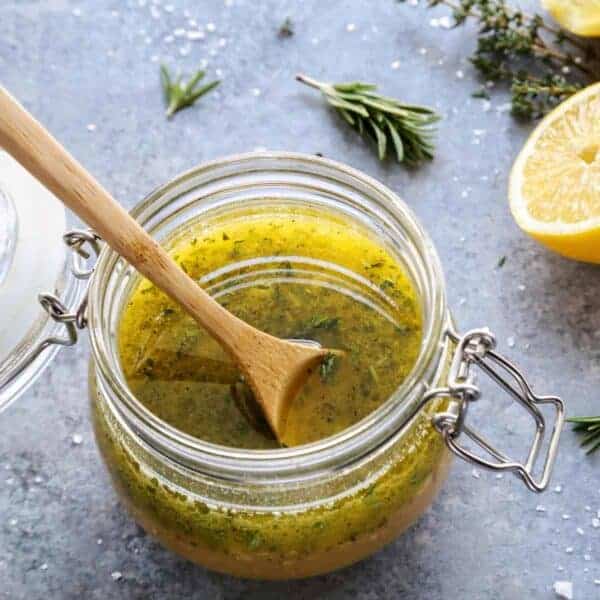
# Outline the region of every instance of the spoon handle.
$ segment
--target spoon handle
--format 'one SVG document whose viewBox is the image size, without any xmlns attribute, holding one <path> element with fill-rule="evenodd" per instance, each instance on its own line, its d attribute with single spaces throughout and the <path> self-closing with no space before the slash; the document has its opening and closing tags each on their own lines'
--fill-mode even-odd
<svg viewBox="0 0 600 600">
<path fill-rule="evenodd" d="M 236 342 L 242 329 L 250 327 L 230 313 L 215 301 L 194 282 L 173 260 L 167 253 L 112 197 L 89 172 L 70 155 L 55 138 L 0 85 L 0 145 L 68 207 L 99 234 L 109 246 L 164 292 L 177 301 L 202 325 L 227 348 L 236 355 Z"/>
</svg>

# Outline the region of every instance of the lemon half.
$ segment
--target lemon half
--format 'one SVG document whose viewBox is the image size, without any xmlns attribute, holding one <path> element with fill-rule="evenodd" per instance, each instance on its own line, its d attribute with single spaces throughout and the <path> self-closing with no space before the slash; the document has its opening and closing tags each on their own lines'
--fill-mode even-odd
<svg viewBox="0 0 600 600">
<path fill-rule="evenodd" d="M 542 4 L 560 25 L 569 31 L 578 35 L 588 37 L 600 36 L 600 0 L 542 0 Z"/>
<path fill-rule="evenodd" d="M 600 263 L 600 82 L 584 89 L 561 104 L 546 117 L 533 132 L 513 165 L 509 183 L 510 208 L 514 217 L 521 228 L 544 245 L 567 257 L 589 262 Z"/>
</svg>

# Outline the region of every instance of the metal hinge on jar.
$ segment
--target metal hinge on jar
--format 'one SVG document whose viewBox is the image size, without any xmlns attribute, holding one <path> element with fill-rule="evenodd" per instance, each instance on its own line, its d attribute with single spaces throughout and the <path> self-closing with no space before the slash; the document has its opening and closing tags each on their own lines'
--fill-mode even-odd
<svg viewBox="0 0 600 600">
<path fill-rule="evenodd" d="M 40 342 L 31 360 L 50 345 L 73 346 L 78 340 L 78 331 L 83 329 L 87 326 L 86 313 L 88 297 L 87 290 L 78 306 L 68 308 L 55 294 L 45 293 L 39 295 L 38 299 L 42 307 L 52 320 L 65 326 L 65 335 L 49 337 Z M 101 249 L 100 244 L 101 238 L 91 230 L 72 230 L 63 235 L 63 241 L 71 251 L 72 260 L 71 272 L 74 277 L 80 280 L 88 280 L 93 273 L 94 268 L 87 265 L 87 263 L 93 253 L 97 259 Z"/>
<path fill-rule="evenodd" d="M 445 334 L 457 345 L 449 373 L 447 386 L 429 390 L 423 400 L 423 404 L 435 398 L 443 397 L 455 400 L 451 410 L 433 415 L 433 424 L 443 437 L 449 449 L 456 455 L 481 467 L 502 472 L 511 472 L 521 478 L 530 490 L 541 493 L 548 485 L 553 465 L 556 457 L 560 435 L 564 421 L 564 405 L 561 399 L 555 396 L 539 396 L 534 393 L 523 375 L 517 367 L 495 350 L 497 340 L 487 328 L 470 331 L 461 336 L 450 330 Z M 479 433 L 466 423 L 469 406 L 480 398 L 482 392 L 476 383 L 474 367 L 478 367 L 529 413 L 535 424 L 535 434 L 526 459 L 521 462 L 513 460 L 494 446 Z M 546 434 L 546 421 L 540 409 L 541 405 L 551 405 L 555 410 L 554 422 L 541 472 L 536 479 L 534 472 Z M 464 434 L 485 452 L 476 454 L 459 441 Z"/>
</svg>

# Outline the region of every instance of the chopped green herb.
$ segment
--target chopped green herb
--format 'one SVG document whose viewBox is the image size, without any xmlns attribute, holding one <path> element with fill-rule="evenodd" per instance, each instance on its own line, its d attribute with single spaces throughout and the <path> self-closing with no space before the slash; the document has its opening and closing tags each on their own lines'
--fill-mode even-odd
<svg viewBox="0 0 600 600">
<path fill-rule="evenodd" d="M 376 385 L 379 384 L 379 378 L 377 373 L 373 365 L 370 365 L 368 369 L 371 376 L 371 377 Z"/>
<path fill-rule="evenodd" d="M 507 259 L 508 258 L 504 255 L 499 258 L 496 266 L 498 267 L 496 268 L 502 268 L 505 264 Z"/>
<path fill-rule="evenodd" d="M 324 358 L 320 366 L 319 374 L 323 383 L 329 381 L 336 369 L 337 365 L 337 359 L 336 355 L 332 353 L 328 353 Z"/>
</svg>

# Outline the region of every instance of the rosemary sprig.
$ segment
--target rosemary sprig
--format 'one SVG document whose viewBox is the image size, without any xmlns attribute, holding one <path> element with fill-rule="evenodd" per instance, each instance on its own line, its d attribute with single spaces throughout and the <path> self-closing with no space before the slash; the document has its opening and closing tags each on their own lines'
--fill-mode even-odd
<svg viewBox="0 0 600 600">
<path fill-rule="evenodd" d="M 582 434 L 581 444 L 582 448 L 588 446 L 586 453 L 589 454 L 600 448 L 600 416 L 595 417 L 577 417 L 566 419 L 570 422 L 575 424 L 573 430 Z"/>
<path fill-rule="evenodd" d="M 395 152 L 398 162 L 403 162 L 409 165 L 415 165 L 426 159 L 432 159 L 434 150 L 433 140 L 434 130 L 432 126 L 440 118 L 431 108 L 401 103 L 395 99 L 379 95 L 375 85 L 359 82 L 354 82 L 334 84 L 317 81 L 304 75 L 297 75 L 297 80 L 321 91 L 327 101 L 353 129 L 361 135 L 372 139 L 377 145 L 379 159 L 384 160 L 390 148 Z"/>
<path fill-rule="evenodd" d="M 598 79 L 599 73 L 595 60 L 593 46 L 548 23 L 538 14 L 528 14 L 502 0 L 428 0 L 429 7 L 443 5 L 451 8 L 455 28 L 473 19 L 479 26 L 476 50 L 469 59 L 487 82 L 507 82 L 511 89 L 511 107 L 514 115 L 529 118 L 540 116 L 577 91 L 586 83 Z M 485 97 L 485 93 L 479 92 L 477 97 Z"/>
<path fill-rule="evenodd" d="M 160 69 L 161 79 L 165 100 L 167 106 L 166 115 L 169 120 L 177 112 L 183 109 L 191 106 L 202 96 L 206 94 L 219 85 L 220 81 L 218 80 L 211 82 L 200 87 L 196 87 L 205 76 L 205 71 L 200 70 L 183 85 L 181 75 L 173 79 L 165 65 L 161 65 Z"/>
</svg>

